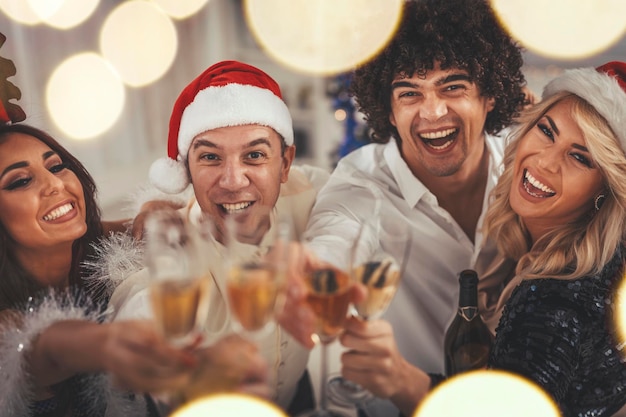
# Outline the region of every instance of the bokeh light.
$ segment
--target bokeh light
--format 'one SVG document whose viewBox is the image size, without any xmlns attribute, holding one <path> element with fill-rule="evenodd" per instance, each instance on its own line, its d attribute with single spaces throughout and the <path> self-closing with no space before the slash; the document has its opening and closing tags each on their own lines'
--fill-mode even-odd
<svg viewBox="0 0 626 417">
<path fill-rule="evenodd" d="M 401 15 L 403 0 L 246 0 L 244 4 L 246 19 L 253 34 L 263 49 L 273 58 L 284 65 L 305 73 L 325 75 L 331 75 L 347 71 L 371 58 L 385 46 L 397 28 Z"/>
<path fill-rule="evenodd" d="M 99 4 L 100 0 L 28 0 L 27 2 L 42 21 L 48 25 L 52 26 L 59 29 L 68 29 L 77 26 L 91 16 Z"/>
<path fill-rule="evenodd" d="M 46 90 L 46 104 L 52 118 L 56 125 L 69 136 L 75 139 L 88 139 L 97 136 L 110 128 L 119 117 L 124 106 L 125 96 L 125 89 L 114 68 L 100 56 L 94 53 L 82 53 L 70 57 L 63 62 L 54 70 L 49 79 Z"/>
<path fill-rule="evenodd" d="M 489 370 L 481 370 L 460 374 L 445 382 L 428 395 L 415 412 L 414 417 L 470 416 L 493 417 L 560 417 L 560 413 L 550 396 L 537 385 L 517 375 L 501 371 Z"/>
<path fill-rule="evenodd" d="M 626 30 L 626 0 L 526 0 L 522 1 L 500 0 L 491 0 L 494 9 L 510 32 L 524 46 L 530 50 L 547 57 L 561 59 L 578 59 L 593 55 L 611 46 L 623 36 Z"/>
<path fill-rule="evenodd" d="M 100 34 L 100 47 L 103 56 L 110 61 L 119 73 L 124 83 L 133 87 L 139 87 L 152 83 L 162 77 L 172 64 L 176 55 L 178 44 L 178 38 L 175 27 L 172 21 L 162 9 L 154 3 L 140 0 L 133 0 L 121 4 L 112 11 L 103 24 Z"/>
<path fill-rule="evenodd" d="M 625 354 L 623 349 L 626 344 L 626 272 L 622 277 L 621 283 L 620 283 L 617 291 L 615 311 L 615 317 L 617 332 L 617 336 L 618 348 L 622 350 L 622 354 Z M 624 359 L 626 360 L 626 356 Z"/>
<path fill-rule="evenodd" d="M 16 22 L 26 25 L 36 25 L 41 23 L 41 19 L 32 8 L 28 1 L 20 0 L 0 0 L 0 10 Z"/>
<path fill-rule="evenodd" d="M 343 121 L 347 118 L 347 114 L 345 110 L 343 109 L 337 109 L 334 113 L 335 120 L 342 122 Z"/>
<path fill-rule="evenodd" d="M 209 0 L 183 0 L 185 1 L 177 0 L 151 0 L 158 5 L 171 17 L 177 19 L 184 19 L 196 13 L 207 4 Z"/>
<path fill-rule="evenodd" d="M 26 0 L 30 7 L 41 20 L 45 20 L 54 14 L 60 9 L 63 4 L 65 0 Z"/>
<path fill-rule="evenodd" d="M 220 394 L 209 396 L 192 402 L 176 410 L 171 416 L 174 417 L 204 417 L 208 416 L 215 417 L 247 416 L 262 417 L 286 417 L 286 414 L 276 406 L 259 398 L 241 394 Z"/>
</svg>

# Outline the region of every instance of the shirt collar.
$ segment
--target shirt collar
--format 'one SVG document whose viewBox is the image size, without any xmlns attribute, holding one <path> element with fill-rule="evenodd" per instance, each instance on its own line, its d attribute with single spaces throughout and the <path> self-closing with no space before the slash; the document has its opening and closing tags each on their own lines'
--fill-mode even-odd
<svg viewBox="0 0 626 417">
<path fill-rule="evenodd" d="M 409 207 L 414 207 L 417 203 L 429 190 L 422 184 L 420 180 L 416 178 L 402 157 L 395 138 L 392 137 L 386 145 L 383 152 L 384 158 L 394 178 L 403 197 Z"/>
</svg>

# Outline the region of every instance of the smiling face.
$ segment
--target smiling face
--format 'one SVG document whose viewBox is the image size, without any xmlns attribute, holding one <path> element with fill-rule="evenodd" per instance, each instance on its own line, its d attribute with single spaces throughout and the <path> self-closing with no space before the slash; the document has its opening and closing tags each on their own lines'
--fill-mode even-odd
<svg viewBox="0 0 626 417">
<path fill-rule="evenodd" d="M 61 246 L 71 248 L 71 244 L 87 232 L 85 203 L 82 185 L 76 175 L 68 169 L 59 156 L 48 146 L 32 136 L 22 133 L 13 132 L 0 137 L 0 221 L 9 235 L 15 242 L 15 251 L 22 253 L 33 253 L 38 250 Z"/>
<path fill-rule="evenodd" d="M 392 83 L 391 113 L 390 121 L 397 129 L 402 142 L 401 149 L 403 157 L 415 175 L 424 181 L 425 176 L 445 177 L 453 175 L 458 172 L 469 158 L 471 166 L 478 166 L 484 147 L 484 126 L 487 115 L 494 107 L 494 99 L 481 96 L 478 86 L 471 81 L 466 71 L 457 69 L 440 70 L 437 64 L 434 69 L 426 73 L 425 78 L 415 74 L 410 78 L 396 77 Z"/>
<path fill-rule="evenodd" d="M 593 199 L 604 190 L 602 175 L 588 151 L 581 129 L 571 116 L 572 99 L 565 99 L 553 105 L 521 139 L 515 155 L 510 201 L 512 209 L 521 217 L 529 231 L 534 242 L 553 227 L 572 222 L 593 210 Z"/>
<path fill-rule="evenodd" d="M 227 216 L 235 215 L 240 231 L 246 236 L 240 236 L 240 240 L 249 243 L 258 244 L 269 227 L 269 213 L 278 199 L 281 184 L 287 181 L 289 169 L 295 155 L 295 146 L 285 148 L 284 156 L 281 150 L 282 138 L 271 128 L 258 125 L 245 125 L 214 129 L 197 135 L 193 140 L 189 150 L 188 161 L 191 180 L 197 200 L 204 214 L 209 216 L 215 224 L 219 233 L 224 234 L 224 223 Z"/>
</svg>

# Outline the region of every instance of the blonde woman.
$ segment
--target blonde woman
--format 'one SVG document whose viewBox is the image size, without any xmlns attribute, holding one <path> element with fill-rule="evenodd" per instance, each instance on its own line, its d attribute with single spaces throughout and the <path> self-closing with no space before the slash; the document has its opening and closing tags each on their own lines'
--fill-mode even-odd
<svg viewBox="0 0 626 417">
<path fill-rule="evenodd" d="M 490 363 L 491 367 L 513 371 L 537 382 L 553 396 L 565 415 L 611 415 L 626 403 L 626 368 L 621 362 L 624 352 L 620 352 L 611 320 L 615 303 L 615 289 L 623 274 L 626 217 L 626 64 L 611 63 L 597 69 L 582 69 L 569 71 L 549 84 L 544 91 L 544 100 L 521 117 L 505 155 L 505 169 L 494 192 L 495 196 L 486 219 L 487 232 L 497 243 L 501 253 L 517 262 L 516 276 L 506 289 L 502 299 L 508 299 L 499 325 Z"/>
</svg>

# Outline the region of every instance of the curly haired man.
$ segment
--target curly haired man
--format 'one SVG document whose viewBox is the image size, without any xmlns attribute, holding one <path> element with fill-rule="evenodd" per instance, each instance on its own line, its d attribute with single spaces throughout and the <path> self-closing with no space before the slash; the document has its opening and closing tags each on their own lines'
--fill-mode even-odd
<svg viewBox="0 0 626 417">
<path fill-rule="evenodd" d="M 505 139 L 497 134 L 508 125 L 524 103 L 524 84 L 521 49 L 503 29 L 485 0 L 420 0 L 406 2 L 402 21 L 393 39 L 379 55 L 355 71 L 351 88 L 372 132 L 373 143 L 360 148 L 340 161 L 326 186 L 319 193 L 307 227 L 307 237 L 314 252 L 326 260 L 345 264 L 345 257 L 362 224 L 376 217 L 375 206 L 380 208 L 380 224 L 399 222 L 412 231 L 412 243 L 410 257 L 398 291 L 382 320 L 364 322 L 350 319 L 340 342 L 349 350 L 341 356 L 343 377 L 360 384 L 384 401 L 371 401 L 367 409 L 370 415 L 397 415 L 398 409 L 409 416 L 419 399 L 411 391 L 414 365 L 430 373 L 444 373 L 443 334 L 457 311 L 459 271 L 470 268 L 476 270 L 481 278 L 479 300 L 481 311 L 493 329 L 498 320 L 494 308 L 503 282 L 510 273 L 510 266 L 501 260 L 494 245 L 484 239 L 481 230 L 483 215 L 487 208 L 489 194 L 498 179 Z M 372 232 L 365 247 L 382 247 L 393 254 L 402 251 L 402 247 L 390 248 L 385 240 Z"/>
</svg>

